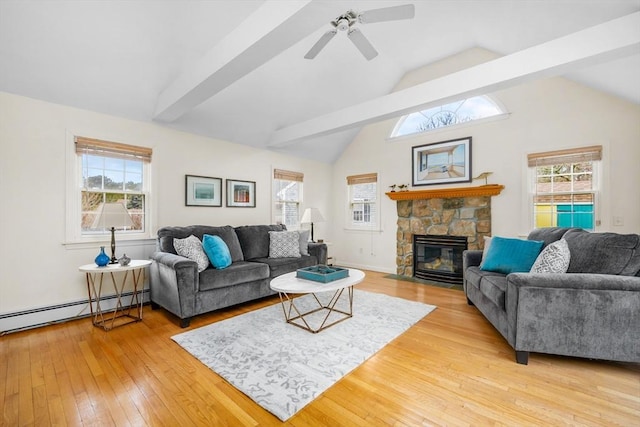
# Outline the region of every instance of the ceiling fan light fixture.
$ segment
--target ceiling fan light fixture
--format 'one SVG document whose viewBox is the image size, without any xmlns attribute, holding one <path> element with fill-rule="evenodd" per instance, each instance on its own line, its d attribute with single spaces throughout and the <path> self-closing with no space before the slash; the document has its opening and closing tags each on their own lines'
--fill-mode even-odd
<svg viewBox="0 0 640 427">
<path fill-rule="evenodd" d="M 340 31 L 346 31 L 349 29 L 350 25 L 350 23 L 348 19 L 343 17 L 343 18 L 338 19 L 337 22 L 336 28 Z"/>
</svg>

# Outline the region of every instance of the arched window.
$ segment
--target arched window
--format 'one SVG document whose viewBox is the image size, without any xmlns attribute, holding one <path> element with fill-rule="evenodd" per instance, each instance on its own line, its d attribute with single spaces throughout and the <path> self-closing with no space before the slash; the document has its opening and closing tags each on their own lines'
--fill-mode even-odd
<svg viewBox="0 0 640 427">
<path fill-rule="evenodd" d="M 477 96 L 431 108 L 422 111 L 411 113 L 402 117 L 397 123 L 390 137 L 393 138 L 430 131 L 433 130 L 506 114 L 492 99 L 487 96 Z"/>
</svg>

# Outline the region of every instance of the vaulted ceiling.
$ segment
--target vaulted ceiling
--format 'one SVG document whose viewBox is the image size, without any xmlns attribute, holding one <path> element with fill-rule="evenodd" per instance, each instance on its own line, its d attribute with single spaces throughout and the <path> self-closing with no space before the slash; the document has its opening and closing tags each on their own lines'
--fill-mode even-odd
<svg viewBox="0 0 640 427">
<path fill-rule="evenodd" d="M 447 100 L 483 93 L 550 76 L 562 76 L 640 105 L 640 0 L 543 0 L 285 1 L 231 0 L 201 1 L 163 0 L 117 1 L 1 0 L 0 5 L 0 91 L 137 120 L 151 121 L 179 130 L 331 163 L 338 157 L 363 125 Z M 349 10 L 362 11 L 410 3 L 415 5 L 415 19 L 357 25 L 380 54 L 368 62 L 344 34 L 338 33 L 313 61 L 303 56 L 330 27 L 329 21 Z M 501 55 L 496 60 L 395 93 L 390 93 L 405 73 L 476 46 Z"/>
</svg>

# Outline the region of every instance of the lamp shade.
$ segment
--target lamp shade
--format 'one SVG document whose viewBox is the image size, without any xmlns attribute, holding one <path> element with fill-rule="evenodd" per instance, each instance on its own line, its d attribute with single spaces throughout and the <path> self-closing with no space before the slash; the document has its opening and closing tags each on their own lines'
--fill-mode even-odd
<svg viewBox="0 0 640 427">
<path fill-rule="evenodd" d="M 307 208 L 304 212 L 301 221 L 301 223 L 310 223 L 323 222 L 325 221 L 323 217 L 318 208 Z"/>
<path fill-rule="evenodd" d="M 99 213 L 92 225 L 92 229 L 101 229 L 105 230 L 113 227 L 120 230 L 133 226 L 133 222 L 131 217 L 123 203 L 116 202 L 114 203 L 103 203 L 102 207 L 99 209 Z"/>
</svg>

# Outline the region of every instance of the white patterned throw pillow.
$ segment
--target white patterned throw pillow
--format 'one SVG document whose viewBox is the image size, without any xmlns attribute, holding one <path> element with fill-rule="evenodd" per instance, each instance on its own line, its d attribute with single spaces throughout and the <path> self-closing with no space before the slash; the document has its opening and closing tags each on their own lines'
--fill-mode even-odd
<svg viewBox="0 0 640 427">
<path fill-rule="evenodd" d="M 269 255 L 270 258 L 283 258 L 294 257 L 296 258 L 301 257 L 300 250 L 299 233 L 296 231 L 269 231 L 270 240 Z"/>
<path fill-rule="evenodd" d="M 173 243 L 177 254 L 190 259 L 196 262 L 198 266 L 198 273 L 203 271 L 209 266 L 209 260 L 203 249 L 201 241 L 194 235 L 191 235 L 184 239 L 180 239 L 174 238 Z"/>
<path fill-rule="evenodd" d="M 568 269 L 570 261 L 570 253 L 568 245 L 565 239 L 561 239 L 550 244 L 539 254 L 530 271 L 532 273 L 565 273 Z"/>
</svg>

